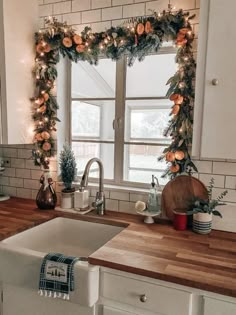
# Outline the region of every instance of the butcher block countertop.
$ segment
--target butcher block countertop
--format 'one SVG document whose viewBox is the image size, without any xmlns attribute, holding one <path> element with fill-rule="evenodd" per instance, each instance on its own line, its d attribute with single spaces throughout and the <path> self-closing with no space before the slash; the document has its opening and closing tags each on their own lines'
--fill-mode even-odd
<svg viewBox="0 0 236 315">
<path fill-rule="evenodd" d="M 212 231 L 210 235 L 197 235 L 190 231 L 175 231 L 171 225 L 161 223 L 150 225 L 143 224 L 143 218 L 138 216 L 107 211 L 106 216 L 100 217 L 93 213 L 85 216 L 74 214 L 70 214 L 53 210 L 49 211 L 37 210 L 34 201 L 17 198 L 14 198 L 0 203 L 0 240 L 47 221 L 58 216 L 115 225 L 124 226 L 124 230 L 90 256 L 89 263 L 162 280 L 234 297 L 236 297 L 236 233 L 232 233 L 219 231 Z"/>
</svg>

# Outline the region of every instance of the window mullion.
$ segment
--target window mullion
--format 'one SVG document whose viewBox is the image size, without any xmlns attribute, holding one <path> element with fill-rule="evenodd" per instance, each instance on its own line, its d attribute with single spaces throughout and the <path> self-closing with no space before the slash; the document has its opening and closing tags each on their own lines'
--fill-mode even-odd
<svg viewBox="0 0 236 315">
<path fill-rule="evenodd" d="M 114 165 L 114 176 L 116 184 L 120 184 L 123 180 L 124 150 L 124 131 L 125 123 L 124 119 L 125 115 L 125 98 L 126 76 L 126 62 L 125 57 L 117 61 L 116 74 L 116 93 L 115 112 L 115 116 L 116 122 L 120 123 L 116 124 L 117 128 L 115 128 L 115 144 Z"/>
</svg>

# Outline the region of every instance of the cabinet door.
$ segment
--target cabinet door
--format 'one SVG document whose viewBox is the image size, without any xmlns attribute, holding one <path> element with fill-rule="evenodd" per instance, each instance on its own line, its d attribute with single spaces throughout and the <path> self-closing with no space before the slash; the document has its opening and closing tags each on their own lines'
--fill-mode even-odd
<svg viewBox="0 0 236 315">
<path fill-rule="evenodd" d="M 234 24 L 236 7 L 236 0 L 228 0 L 226 6 L 225 1 L 219 0 L 201 0 L 201 12 L 199 40 L 198 55 L 198 71 L 197 75 L 195 116 L 194 137 L 200 137 L 200 140 L 193 139 L 193 155 L 197 155 L 195 146 L 200 147 L 200 157 L 205 158 L 236 159 L 236 147 L 233 143 L 233 137 L 236 133 L 236 126 L 235 122 L 236 112 L 235 100 L 236 78 L 236 64 L 235 60 L 236 52 L 236 46 L 235 44 L 236 36 Z M 206 10 L 209 12 L 209 17 L 208 30 L 205 19 L 207 19 Z M 202 56 L 205 47 L 204 57 Z M 204 62 L 206 63 L 204 68 Z"/>
<path fill-rule="evenodd" d="M 21 288 L 15 286 L 9 285 L 4 284 L 3 289 L 3 314 L 6 315 L 66 315 L 64 314 L 73 315 L 94 315 L 94 307 L 90 308 L 84 307 L 79 306 L 81 305 L 71 303 L 67 301 L 60 299 L 47 298 L 39 296 L 37 292 L 32 290 Z"/>
<path fill-rule="evenodd" d="M 232 303 L 227 301 L 220 300 L 206 297 L 204 297 L 204 315 L 232 315 L 236 314 L 236 303 Z"/>
<path fill-rule="evenodd" d="M 132 313 L 126 311 L 120 310 L 113 308 L 105 306 L 103 308 L 103 315 L 134 315 L 136 314 Z"/>
</svg>

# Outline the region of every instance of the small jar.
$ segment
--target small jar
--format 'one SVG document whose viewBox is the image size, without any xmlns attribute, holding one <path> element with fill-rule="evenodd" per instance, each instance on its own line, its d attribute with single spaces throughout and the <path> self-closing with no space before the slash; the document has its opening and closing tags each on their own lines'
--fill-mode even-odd
<svg viewBox="0 0 236 315">
<path fill-rule="evenodd" d="M 173 210 L 174 215 L 174 219 L 173 224 L 175 229 L 178 230 L 182 231 L 187 229 L 187 210 L 182 208 L 177 208 Z"/>
</svg>

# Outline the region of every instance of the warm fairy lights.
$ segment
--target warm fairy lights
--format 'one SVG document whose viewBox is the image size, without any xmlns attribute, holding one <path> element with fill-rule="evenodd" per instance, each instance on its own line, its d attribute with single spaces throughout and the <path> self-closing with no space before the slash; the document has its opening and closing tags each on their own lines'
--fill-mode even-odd
<svg viewBox="0 0 236 315">
<path fill-rule="evenodd" d="M 190 157 L 189 151 L 192 140 L 193 109 L 194 99 L 194 84 L 196 65 L 193 58 L 192 47 L 194 36 L 190 22 L 191 18 L 188 13 L 181 11 L 173 12 L 174 8 L 169 6 L 167 11 L 161 13 L 155 13 L 151 16 L 147 17 L 133 18 L 122 26 L 114 27 L 99 33 L 92 33 L 91 29 L 87 27 L 80 33 L 76 33 L 74 29 L 66 23 L 60 23 L 53 17 L 49 17 L 46 21 L 46 29 L 38 31 L 35 35 L 36 52 L 34 73 L 35 77 L 35 95 L 32 99 L 33 103 L 33 117 L 35 125 L 34 136 L 35 149 L 33 153 L 36 165 L 41 165 L 45 168 L 49 168 L 50 158 L 55 154 L 55 147 L 54 132 L 56 132 L 57 114 L 58 105 L 56 99 L 53 95 L 57 75 L 56 66 L 61 56 L 66 57 L 75 62 L 82 60 L 87 61 L 92 64 L 97 64 L 100 53 L 111 59 L 117 60 L 126 53 L 129 67 L 137 58 L 140 62 L 148 53 L 157 52 L 165 40 L 172 40 L 178 49 L 176 57 L 176 61 L 178 66 L 176 72 L 168 82 L 170 86 L 167 95 L 173 103 L 169 125 L 165 132 L 165 136 L 171 136 L 172 142 L 164 151 L 163 156 L 159 159 L 165 159 L 168 164 L 166 175 L 174 176 L 195 167 Z"/>
</svg>

